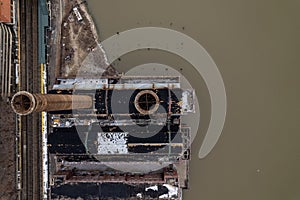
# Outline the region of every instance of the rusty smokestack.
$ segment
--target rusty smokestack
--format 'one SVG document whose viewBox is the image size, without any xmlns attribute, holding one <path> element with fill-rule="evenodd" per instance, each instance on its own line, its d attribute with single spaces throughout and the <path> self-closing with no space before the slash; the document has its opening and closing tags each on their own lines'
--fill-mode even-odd
<svg viewBox="0 0 300 200">
<path fill-rule="evenodd" d="M 87 95 L 79 95 L 57 94 L 32 94 L 28 92 L 24 91 L 20 91 L 13 96 L 11 103 L 12 109 L 13 107 L 14 112 L 20 115 L 27 115 L 33 112 L 52 111 L 68 110 L 75 109 L 91 108 L 93 104 L 93 98 Z"/>
</svg>

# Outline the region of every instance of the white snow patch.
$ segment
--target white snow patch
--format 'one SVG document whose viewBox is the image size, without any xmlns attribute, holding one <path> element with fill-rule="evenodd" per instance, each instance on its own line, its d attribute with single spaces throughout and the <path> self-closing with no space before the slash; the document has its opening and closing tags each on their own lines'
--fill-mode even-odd
<svg viewBox="0 0 300 200">
<path fill-rule="evenodd" d="M 148 191 L 150 189 L 156 191 L 158 191 L 158 186 L 156 184 L 155 186 L 151 186 L 145 189 L 145 191 Z"/>
<path fill-rule="evenodd" d="M 169 198 L 169 195 L 168 194 L 164 194 L 158 197 L 161 199 L 165 199 Z"/>
<path fill-rule="evenodd" d="M 162 185 L 168 189 L 168 194 L 165 194 L 158 197 L 160 198 L 169 198 L 178 196 L 178 187 L 177 187 L 167 184 Z"/>
<path fill-rule="evenodd" d="M 98 135 L 98 154 L 126 154 L 128 153 L 127 142 L 127 137 L 128 133 L 126 132 L 121 132 L 107 133 L 99 132 Z"/>
<path fill-rule="evenodd" d="M 139 192 L 136 196 L 141 199 L 142 199 L 142 194 L 140 193 Z"/>
</svg>

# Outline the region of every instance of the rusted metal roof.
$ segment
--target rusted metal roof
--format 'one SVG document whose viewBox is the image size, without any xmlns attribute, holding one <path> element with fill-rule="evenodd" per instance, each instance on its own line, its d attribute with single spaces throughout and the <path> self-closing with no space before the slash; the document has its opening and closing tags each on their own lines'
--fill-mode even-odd
<svg viewBox="0 0 300 200">
<path fill-rule="evenodd" d="M 4 22 L 9 23 L 12 21 L 11 18 L 11 0 L 0 0 L 0 22 Z"/>
</svg>

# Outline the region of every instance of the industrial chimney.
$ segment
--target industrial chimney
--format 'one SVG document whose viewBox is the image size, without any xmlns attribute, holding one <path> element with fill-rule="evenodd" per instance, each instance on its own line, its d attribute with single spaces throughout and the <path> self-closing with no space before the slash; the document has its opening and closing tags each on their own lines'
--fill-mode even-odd
<svg viewBox="0 0 300 200">
<path fill-rule="evenodd" d="M 75 109 L 91 108 L 93 104 L 93 98 L 87 95 L 79 95 L 57 94 L 32 94 L 28 92 L 24 91 L 20 91 L 13 96 L 11 103 L 12 109 L 13 107 L 14 112 L 20 115 L 27 115 L 33 112 L 52 111 L 68 110 Z"/>
</svg>

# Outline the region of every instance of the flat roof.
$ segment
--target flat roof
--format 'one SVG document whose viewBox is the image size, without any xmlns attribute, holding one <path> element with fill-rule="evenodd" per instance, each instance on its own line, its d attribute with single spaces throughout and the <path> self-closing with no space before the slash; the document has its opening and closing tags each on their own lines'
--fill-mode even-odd
<svg viewBox="0 0 300 200">
<path fill-rule="evenodd" d="M 11 18 L 11 0 L 0 0 L 0 22 L 4 22 L 9 23 L 12 21 Z"/>
</svg>

